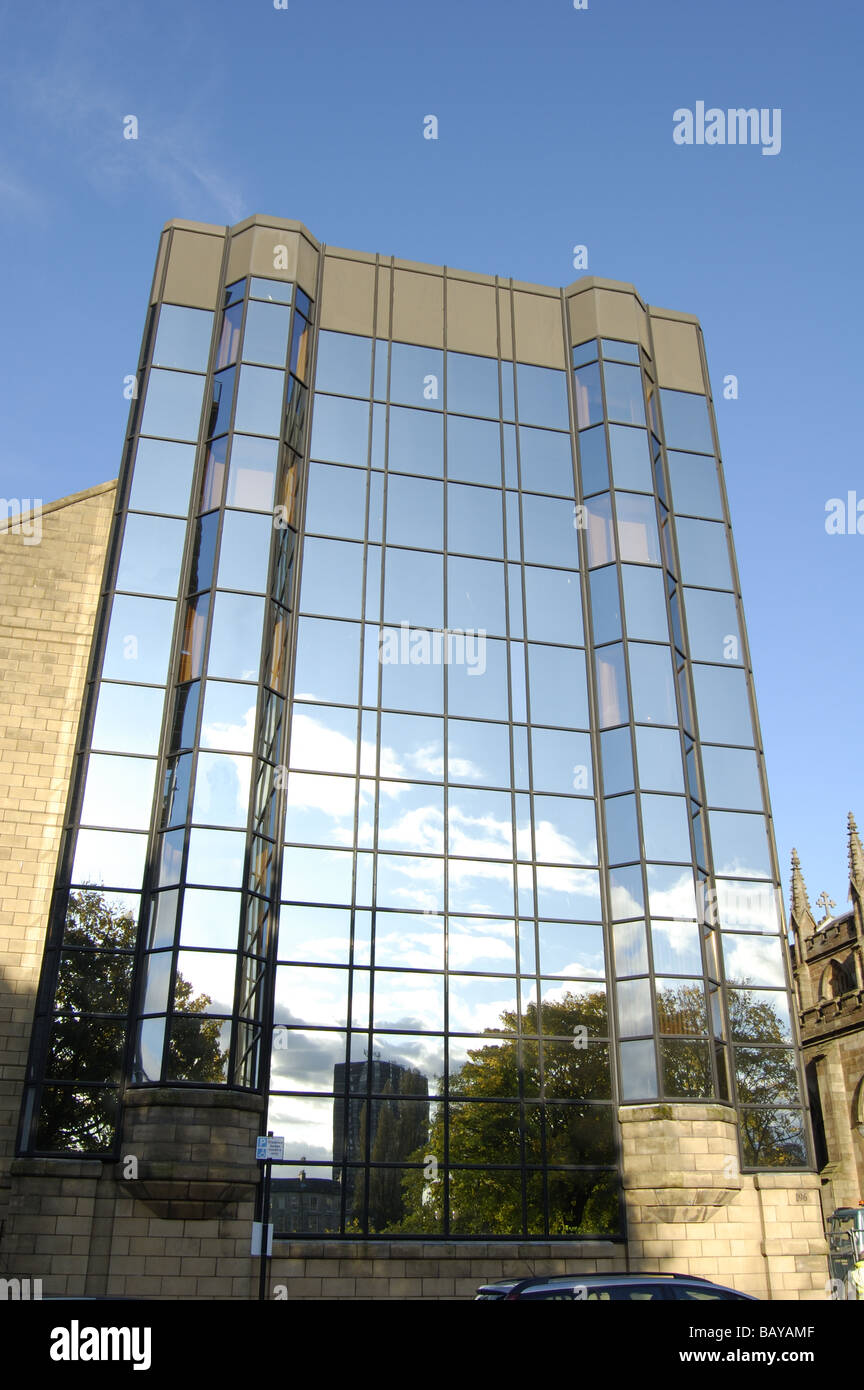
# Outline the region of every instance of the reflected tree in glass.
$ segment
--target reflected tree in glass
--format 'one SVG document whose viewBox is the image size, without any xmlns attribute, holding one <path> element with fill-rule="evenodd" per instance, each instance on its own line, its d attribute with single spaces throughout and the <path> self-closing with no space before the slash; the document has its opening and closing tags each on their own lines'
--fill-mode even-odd
<svg viewBox="0 0 864 1390">
<path fill-rule="evenodd" d="M 112 1147 L 117 1095 L 113 1089 L 91 1089 L 84 1083 L 117 1081 L 121 1067 L 137 925 L 131 913 L 114 910 L 100 891 L 87 887 L 70 893 L 63 943 L 64 955 L 54 1001 L 55 1014 L 59 1016 L 53 1032 L 47 1074 L 51 1079 L 82 1083 L 50 1087 L 40 1118 L 38 1143 L 40 1148 L 94 1152 Z M 205 1021 L 186 1060 L 189 1078 L 205 1082 L 223 1079 L 225 1058 L 218 1044 L 220 1020 Z M 192 986 L 180 976 L 177 980 L 178 1005 L 186 1012 L 201 1013 L 211 1001 L 205 994 L 192 999 Z"/>
<path fill-rule="evenodd" d="M 450 1105 L 449 1142 L 451 1159 L 483 1166 L 449 1171 L 451 1229 L 465 1232 L 511 1234 L 523 1231 L 520 1175 L 493 1171 L 493 1165 L 519 1162 L 523 1144 L 526 1164 L 542 1164 L 541 1105 L 528 1106 L 525 1127 L 521 1127 L 519 1104 L 460 1103 Z M 561 999 L 529 1005 L 522 1016 L 506 1010 L 501 1016 L 501 1028 L 526 1035 L 565 1038 L 566 1042 L 542 1044 L 546 1094 L 578 1100 L 607 1099 L 611 1094 L 608 1049 L 593 1044 L 594 1037 L 605 1037 L 607 1030 L 606 1000 L 602 994 L 567 992 Z M 618 1230 L 617 1184 L 613 1175 L 598 1169 L 597 1173 L 561 1174 L 550 1196 L 549 1228 L 554 1234 L 609 1233 Z M 545 1106 L 547 1163 L 612 1163 L 615 1157 L 604 1107 Z M 515 1039 L 468 1050 L 468 1059 L 450 1078 L 450 1092 L 470 1103 L 520 1096 L 519 1047 Z M 444 1183 L 427 1177 L 434 1157 L 439 1175 L 444 1173 L 444 1107 L 437 1107 L 425 1144 L 411 1157 L 413 1162 L 426 1165 L 407 1175 L 403 1182 L 406 1216 L 400 1228 L 406 1232 L 440 1231 L 443 1214 Z M 541 1044 L 530 1039 L 522 1043 L 522 1077 L 525 1095 L 541 1096 Z"/>
</svg>

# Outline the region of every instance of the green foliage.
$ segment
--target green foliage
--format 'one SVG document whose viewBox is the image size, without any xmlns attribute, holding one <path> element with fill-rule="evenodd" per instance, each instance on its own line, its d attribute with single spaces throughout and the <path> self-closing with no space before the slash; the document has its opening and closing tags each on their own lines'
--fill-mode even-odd
<svg viewBox="0 0 864 1390">
<path fill-rule="evenodd" d="M 115 911 L 99 889 L 86 888 L 70 892 L 54 1007 L 55 1017 L 50 1036 L 37 1144 L 42 1151 L 100 1152 L 112 1147 L 117 1115 L 117 1089 L 122 1077 L 137 928 L 131 913 Z M 192 1018 L 177 1020 L 169 1048 L 174 1078 L 206 1083 L 224 1081 L 225 1053 L 221 1046 L 219 1020 Z M 211 1001 L 207 995 L 193 996 L 193 985 L 178 975 L 175 990 L 175 1008 L 185 1014 L 202 1015 Z M 50 1081 L 72 1081 L 82 1085 L 52 1086 Z M 110 1083 L 106 1088 L 86 1083 Z"/>
</svg>

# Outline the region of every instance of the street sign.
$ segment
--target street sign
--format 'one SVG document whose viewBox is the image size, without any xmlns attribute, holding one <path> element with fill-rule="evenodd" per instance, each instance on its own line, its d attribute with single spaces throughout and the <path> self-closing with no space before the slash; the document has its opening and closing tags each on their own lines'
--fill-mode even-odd
<svg viewBox="0 0 864 1390">
<path fill-rule="evenodd" d="M 256 1160 L 282 1161 L 284 1157 L 284 1136 L 258 1136 L 256 1140 Z"/>
<path fill-rule="evenodd" d="M 253 1220 L 250 1253 L 253 1256 L 262 1256 L 262 1222 Z M 273 1223 L 267 1223 L 267 1229 L 266 1252 L 267 1256 L 272 1256 L 272 1250 L 274 1227 Z"/>
</svg>

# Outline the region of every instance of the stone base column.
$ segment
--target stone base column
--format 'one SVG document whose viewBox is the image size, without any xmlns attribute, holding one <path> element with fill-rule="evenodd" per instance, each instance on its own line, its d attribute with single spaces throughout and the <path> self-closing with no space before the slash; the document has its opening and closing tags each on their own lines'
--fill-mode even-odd
<svg viewBox="0 0 864 1390">
<path fill-rule="evenodd" d="M 806 1173 L 741 1174 L 739 1162 L 737 1119 L 731 1108 L 715 1104 L 629 1105 L 620 1109 L 623 1178 L 631 1269 L 696 1274 L 764 1299 L 823 1299 L 828 1297 L 828 1271 L 817 1174 Z"/>
<path fill-rule="evenodd" d="M 115 1173 L 124 1195 L 132 1196 L 164 1220 L 206 1220 L 235 1218 L 239 1202 L 251 1200 L 260 1175 L 255 1157 L 255 1142 L 264 1106 L 263 1097 L 253 1094 L 200 1089 L 156 1087 L 129 1091 L 124 1098 L 124 1119 L 121 1160 Z"/>
</svg>

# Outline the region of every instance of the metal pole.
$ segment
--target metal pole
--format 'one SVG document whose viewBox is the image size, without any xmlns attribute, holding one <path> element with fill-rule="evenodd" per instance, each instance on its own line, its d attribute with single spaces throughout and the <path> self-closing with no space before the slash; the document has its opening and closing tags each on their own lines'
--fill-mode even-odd
<svg viewBox="0 0 864 1390">
<path fill-rule="evenodd" d="M 261 1204 L 261 1239 L 259 1277 L 259 1301 L 266 1301 L 267 1296 L 268 1241 L 271 1179 L 272 1162 L 269 1157 L 264 1162 L 264 1177 Z M 268 1140 L 272 1135 L 272 1131 L 268 1131 Z"/>
</svg>

